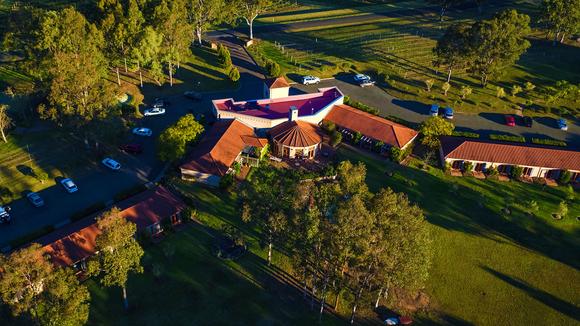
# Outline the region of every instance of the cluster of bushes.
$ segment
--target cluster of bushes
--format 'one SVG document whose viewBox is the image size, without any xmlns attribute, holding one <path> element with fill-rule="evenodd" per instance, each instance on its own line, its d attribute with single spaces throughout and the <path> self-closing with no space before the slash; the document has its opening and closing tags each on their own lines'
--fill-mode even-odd
<svg viewBox="0 0 580 326">
<path fill-rule="evenodd" d="M 268 59 L 269 60 L 266 60 L 264 67 L 268 75 L 272 77 L 279 77 L 281 74 L 281 69 L 280 65 L 276 62 Z"/>
<path fill-rule="evenodd" d="M 403 150 L 399 148 L 394 146 L 390 148 L 389 156 L 394 162 L 399 163 L 409 156 L 412 151 L 412 144 L 403 149 Z"/>
<path fill-rule="evenodd" d="M 525 137 L 521 136 L 504 135 L 496 134 L 492 134 L 488 137 L 492 140 L 506 141 L 513 142 L 525 143 L 526 141 Z"/>
<path fill-rule="evenodd" d="M 233 65 L 230 52 L 227 47 L 222 44 L 218 44 L 217 52 L 218 56 L 218 60 L 221 66 L 226 69 L 229 79 L 233 82 L 237 82 L 240 78 L 240 74 L 238 69 Z"/>
<path fill-rule="evenodd" d="M 480 138 L 480 135 L 478 133 L 462 131 L 453 131 L 452 136 L 469 138 L 473 138 L 475 139 Z"/>
<path fill-rule="evenodd" d="M 345 104 L 365 112 L 378 116 L 380 116 L 380 113 L 378 109 L 369 106 L 360 102 L 352 100 L 349 96 L 345 96 L 344 98 L 344 102 Z"/>
<path fill-rule="evenodd" d="M 546 145 L 555 146 L 566 147 L 567 145 L 567 143 L 563 141 L 551 139 L 539 138 L 533 138 L 532 137 L 531 142 L 535 144 Z"/>
</svg>

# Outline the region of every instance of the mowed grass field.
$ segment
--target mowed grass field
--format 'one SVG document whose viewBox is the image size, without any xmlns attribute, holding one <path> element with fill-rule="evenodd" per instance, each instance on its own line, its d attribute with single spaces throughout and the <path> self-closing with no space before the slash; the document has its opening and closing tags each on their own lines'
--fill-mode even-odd
<svg viewBox="0 0 580 326">
<path fill-rule="evenodd" d="M 343 145 L 338 152 L 338 159 L 364 162 L 367 167 L 367 182 L 372 192 L 384 187 L 407 193 L 411 201 L 422 207 L 432 230 L 434 258 L 431 274 L 425 290 L 430 300 L 426 310 L 413 313 L 418 324 L 535 325 L 574 325 L 578 323 L 580 294 L 580 277 L 579 268 L 580 223 L 576 218 L 580 213 L 579 198 L 569 202 L 569 215 L 561 220 L 554 220 L 551 215 L 566 196 L 566 188 L 547 188 L 537 185 L 445 176 L 439 169 L 421 170 L 415 162 L 409 167 L 400 166 Z M 203 225 L 193 225 L 170 236 L 159 244 L 147 247 L 146 274 L 130 278 L 128 299 L 136 306 L 129 314 L 122 313 L 120 289 L 103 290 L 91 282 L 92 297 L 91 324 L 166 324 L 170 323 L 217 324 L 308 324 L 316 322 L 316 313 L 309 310 L 309 301 L 302 298 L 299 283 L 286 254 L 276 250 L 273 257 L 273 267 L 266 267 L 266 250 L 260 244 L 260 230 L 240 220 L 236 195 L 178 181 L 174 185 L 190 195 L 196 204 L 198 221 Z M 216 235 L 225 225 L 235 226 L 242 232 L 250 249 L 249 254 L 234 262 L 221 261 L 212 256 L 210 249 Z M 338 319 L 326 313 L 322 324 L 345 323 L 350 312 L 352 296 L 347 291 L 343 295 Z M 367 297 L 359 309 L 359 318 L 373 325 L 379 321 L 371 308 L 373 298 Z M 540 209 L 534 217 L 525 213 L 529 199 L 537 201 Z M 152 276 L 153 267 L 162 269 L 160 278 Z M 510 208 L 511 214 L 501 213 L 505 206 Z"/>
<path fill-rule="evenodd" d="M 339 151 L 340 158 L 364 162 L 367 167 L 367 181 L 372 191 L 388 186 L 396 191 L 405 193 L 423 209 L 428 221 L 432 226 L 434 258 L 430 278 L 426 290 L 432 301 L 427 317 L 438 323 L 489 325 L 576 325 L 580 317 L 580 253 L 580 222 L 577 218 L 580 214 L 580 202 L 577 197 L 567 205 L 570 210 L 568 216 L 562 220 L 554 220 L 551 216 L 560 202 L 566 198 L 565 188 L 544 188 L 539 185 L 476 179 L 469 177 L 452 177 L 444 175 L 441 170 L 432 168 L 428 171 L 414 167 L 404 167 L 366 155 L 343 146 Z M 536 217 L 525 213 L 529 200 L 535 200 L 540 207 Z M 512 214 L 504 214 L 501 209 L 508 206 Z M 387 176 L 386 170 L 394 173 L 392 177 Z"/>
<path fill-rule="evenodd" d="M 384 6 L 379 16 L 363 22 L 349 23 L 344 21 L 339 24 L 325 23 L 326 19 L 337 18 L 334 12 L 349 11 L 348 16 L 357 16 L 377 12 L 375 8 L 367 11 L 365 6 L 357 6 L 350 9 L 313 6 L 309 9 L 296 9 L 297 16 L 306 15 L 312 20 L 317 20 L 321 25 L 300 29 L 292 29 L 282 32 L 256 33 L 262 41 L 255 50 L 280 63 L 285 73 L 292 79 L 294 74 L 314 74 L 323 77 L 334 76 L 342 72 L 383 72 L 391 77 L 383 86 L 399 98 L 418 100 L 422 102 L 438 102 L 451 105 L 463 112 L 471 113 L 488 112 L 512 112 L 518 106 L 532 109 L 525 113 L 534 115 L 559 114 L 580 115 L 578 102 L 566 100 L 547 103 L 541 92 L 545 86 L 550 86 L 560 80 L 566 80 L 573 84 L 580 82 L 580 68 L 577 64 L 580 48 L 572 42 L 554 47 L 542 31 L 536 30 L 529 38 L 532 45 L 514 66 L 506 70 L 503 76 L 494 80 L 485 88 L 480 87 L 479 79 L 460 70 L 452 75 L 452 88 L 446 98 L 441 89 L 447 74 L 433 66 L 432 49 L 451 23 L 491 17 L 494 13 L 507 8 L 514 8 L 535 17 L 537 1 L 516 0 L 507 2 L 496 2 L 485 7 L 481 15 L 475 7 L 450 11 L 444 22 L 440 24 L 436 10 L 426 7 L 425 3 L 413 1 L 399 3 L 390 7 Z M 496 97 L 496 87 L 503 87 L 508 95 L 512 85 L 522 86 L 528 81 L 538 86 L 535 90 L 501 98 Z M 473 88 L 473 93 L 463 101 L 459 91 L 463 85 Z M 424 81 L 431 78 L 436 82 L 431 92 L 427 92 Z M 292 16 L 287 12 L 269 17 L 270 21 Z"/>
</svg>

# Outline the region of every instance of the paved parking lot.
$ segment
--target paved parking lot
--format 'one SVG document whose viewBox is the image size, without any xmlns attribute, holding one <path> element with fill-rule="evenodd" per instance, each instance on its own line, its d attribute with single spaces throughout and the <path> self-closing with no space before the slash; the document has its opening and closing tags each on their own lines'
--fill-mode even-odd
<svg viewBox="0 0 580 326">
<path fill-rule="evenodd" d="M 535 118 L 532 129 L 520 124 L 512 128 L 504 124 L 504 115 L 495 113 L 463 114 L 455 112 L 453 122 L 459 131 L 471 131 L 486 135 L 494 133 L 505 133 L 524 136 L 528 138 L 535 137 L 545 138 L 549 137 L 568 142 L 571 147 L 580 148 L 580 127 L 573 121 L 568 120 L 568 131 L 559 130 L 556 126 L 556 120 L 552 118 Z M 428 118 L 430 103 L 421 103 L 414 101 L 400 100 L 393 97 L 380 88 L 375 86 L 363 88 L 346 79 L 333 79 L 323 80 L 320 84 L 307 86 L 298 84 L 292 85 L 296 90 L 307 92 L 314 92 L 318 88 L 336 86 L 346 95 L 357 101 L 376 108 L 385 116 L 393 116 L 414 123 L 419 123 Z"/>
</svg>

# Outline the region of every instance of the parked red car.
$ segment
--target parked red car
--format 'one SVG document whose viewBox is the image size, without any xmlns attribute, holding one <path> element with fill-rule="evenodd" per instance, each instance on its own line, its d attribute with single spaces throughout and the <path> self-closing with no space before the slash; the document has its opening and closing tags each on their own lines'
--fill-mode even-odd
<svg viewBox="0 0 580 326">
<path fill-rule="evenodd" d="M 506 115 L 505 118 L 505 122 L 507 126 L 511 126 L 512 127 L 516 125 L 515 120 L 515 118 L 514 117 L 510 115 Z"/>
<path fill-rule="evenodd" d="M 119 145 L 119 149 L 125 152 L 132 154 L 140 154 L 143 150 L 141 145 L 137 144 L 125 144 L 120 146 Z"/>
</svg>

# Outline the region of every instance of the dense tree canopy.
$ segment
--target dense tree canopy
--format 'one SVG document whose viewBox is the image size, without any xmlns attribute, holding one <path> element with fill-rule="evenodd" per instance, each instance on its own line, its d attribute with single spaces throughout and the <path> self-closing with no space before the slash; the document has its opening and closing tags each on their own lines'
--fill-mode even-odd
<svg viewBox="0 0 580 326">
<path fill-rule="evenodd" d="M 48 88 L 48 94 L 49 108 L 39 113 L 43 117 L 61 123 L 70 122 L 74 125 L 82 125 L 95 118 L 104 118 L 112 112 L 109 107 L 114 104 L 115 99 L 109 84 L 104 79 L 106 72 L 106 61 L 102 51 L 104 40 L 102 33 L 95 25 L 88 22 L 83 15 L 72 8 L 67 8 L 61 11 L 49 11 L 43 16 L 36 47 L 42 54 L 43 65 L 49 73 Z"/>
<path fill-rule="evenodd" d="M 457 23 L 450 26 L 445 33 L 437 42 L 437 44 L 433 51 L 435 55 L 434 65 L 446 67 L 447 73 L 447 82 L 450 82 L 452 71 L 455 69 L 465 67 L 470 60 L 472 55 L 470 33 L 471 26 L 464 23 Z"/>
<path fill-rule="evenodd" d="M 439 137 L 446 135 L 451 135 L 454 129 L 454 126 L 451 122 L 447 121 L 441 117 L 437 116 L 426 119 L 421 125 L 420 132 L 422 135 L 422 144 L 432 148 L 436 148 L 440 145 Z"/>
<path fill-rule="evenodd" d="M 575 34 L 580 32 L 580 0 L 544 0 L 542 3 L 540 21 L 544 23 L 549 30 L 554 34 L 554 44 L 558 41 L 564 42 L 565 36 Z"/>
<path fill-rule="evenodd" d="M 173 161 L 181 157 L 186 153 L 187 145 L 195 141 L 204 130 L 204 127 L 198 122 L 197 122 L 191 113 L 180 118 L 175 125 L 168 127 L 160 136 L 158 142 L 158 154 L 161 159 L 165 161 Z"/>
<path fill-rule="evenodd" d="M 96 237 L 96 251 L 99 253 L 92 257 L 89 263 L 89 274 L 95 276 L 99 276 L 100 283 L 104 286 L 118 286 L 122 288 L 125 308 L 128 307 L 126 292 L 126 283 L 130 273 L 142 273 L 143 269 L 140 262 L 144 252 L 135 238 L 136 229 L 136 225 L 125 218 L 121 215 L 119 209 L 114 208 L 104 213 L 97 219 L 97 226 L 101 233 Z"/>
</svg>

